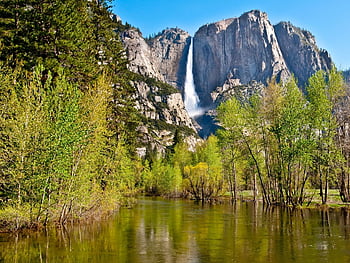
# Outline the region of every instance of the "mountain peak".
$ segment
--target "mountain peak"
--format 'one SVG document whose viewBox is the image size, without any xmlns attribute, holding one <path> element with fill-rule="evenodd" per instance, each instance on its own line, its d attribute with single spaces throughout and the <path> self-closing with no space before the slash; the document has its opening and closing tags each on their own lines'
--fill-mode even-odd
<svg viewBox="0 0 350 263">
<path fill-rule="evenodd" d="M 253 10 L 246 12 L 241 15 L 240 17 L 242 18 L 246 17 L 251 18 L 256 17 L 261 18 L 268 19 L 268 17 L 267 13 L 264 12 L 259 10 Z"/>
</svg>

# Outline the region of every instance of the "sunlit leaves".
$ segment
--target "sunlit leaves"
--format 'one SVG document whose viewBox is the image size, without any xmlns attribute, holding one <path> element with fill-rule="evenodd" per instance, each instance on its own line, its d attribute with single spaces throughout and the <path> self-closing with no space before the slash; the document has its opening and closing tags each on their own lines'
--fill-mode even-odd
<svg viewBox="0 0 350 263">
<path fill-rule="evenodd" d="M 238 155 L 246 159 L 248 164 L 250 158 L 254 160 L 256 171 L 261 179 L 260 186 L 267 195 L 263 198 L 268 202 L 277 202 L 292 205 L 302 204 L 304 199 L 304 189 L 307 184 L 312 173 L 317 170 L 316 180 L 319 180 L 321 189 L 325 189 L 324 202 L 326 202 L 327 191 L 331 178 L 330 171 L 336 174 L 335 165 L 339 159 L 339 152 L 335 147 L 336 122 L 334 117 L 335 103 L 344 93 L 342 76 L 334 68 L 328 73 L 320 71 L 310 78 L 308 87 L 306 88 L 307 98 L 299 89 L 294 78 L 284 83 L 277 83 L 273 80 L 268 85 L 260 98 L 254 97 L 248 102 L 240 102 L 236 98 L 232 98 L 218 107 L 218 117 L 224 129 L 219 132 L 225 155 L 225 159 L 230 159 L 232 163 L 239 160 Z M 231 145 L 231 152 L 227 151 Z M 234 155 L 232 149 L 237 150 Z"/>
</svg>

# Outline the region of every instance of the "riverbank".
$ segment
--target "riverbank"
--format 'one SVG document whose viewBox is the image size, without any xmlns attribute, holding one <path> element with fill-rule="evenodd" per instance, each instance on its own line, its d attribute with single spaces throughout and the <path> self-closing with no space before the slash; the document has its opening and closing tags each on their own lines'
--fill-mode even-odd
<svg viewBox="0 0 350 263">
<path fill-rule="evenodd" d="M 132 208 L 137 202 L 138 198 L 129 196 L 122 198 L 117 198 L 113 200 L 95 200 L 95 204 L 91 204 L 89 207 L 81 208 L 79 212 L 75 209 L 71 209 L 71 211 L 65 215 L 64 221 L 62 221 L 62 206 L 58 206 L 54 209 L 50 209 L 50 218 L 42 218 L 40 219 L 32 217 L 35 213 L 31 207 L 25 207 L 17 208 L 9 206 L 1 210 L 0 211 L 0 233 L 6 233 L 26 231 L 39 231 L 45 229 L 48 225 L 60 227 L 70 225 L 90 223 L 92 221 L 96 222 L 104 220 L 118 213 L 121 207 L 125 207 Z M 320 198 L 317 194 L 318 189 L 307 190 L 307 202 L 296 208 L 303 209 L 323 210 L 340 208 L 343 209 L 350 210 L 350 203 L 341 202 L 339 195 L 339 191 L 336 189 L 329 190 L 329 199 L 327 204 L 323 205 Z M 253 191 L 249 190 L 239 191 L 238 195 L 239 199 L 238 202 L 252 202 L 254 199 Z M 225 202 L 230 203 L 230 195 L 227 194 L 223 197 L 219 198 L 211 203 L 213 206 Z M 165 199 L 174 200 L 189 200 L 185 198 L 180 198 L 164 197 Z M 258 198 L 257 202 L 262 204 L 262 198 Z"/>
<path fill-rule="evenodd" d="M 58 204 L 39 215 L 38 208 L 34 208 L 28 205 L 19 206 L 15 207 L 11 206 L 7 206 L 0 209 L 0 233 L 10 233 L 26 231 L 40 231 L 49 226 L 63 227 L 69 225 L 90 223 L 92 221 L 102 221 L 114 215 L 119 211 L 121 207 L 132 207 L 136 202 L 136 197 L 128 197 L 102 198 L 94 200 L 96 201 L 88 205 L 77 207 L 65 207 L 64 205 Z"/>
</svg>

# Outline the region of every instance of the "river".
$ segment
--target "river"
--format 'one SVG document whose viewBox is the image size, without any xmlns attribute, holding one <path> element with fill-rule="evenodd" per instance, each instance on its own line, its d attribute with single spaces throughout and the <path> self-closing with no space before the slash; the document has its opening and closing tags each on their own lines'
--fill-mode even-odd
<svg viewBox="0 0 350 263">
<path fill-rule="evenodd" d="M 132 209 L 123 208 L 116 216 L 105 221 L 101 221 L 65 229 L 52 229 L 45 232 L 17 235 L 0 234 L 0 262 L 130 262 L 134 263 L 179 262 L 240 262 L 244 263 L 267 262 L 350 262 L 350 213 L 340 209 L 327 211 L 303 209 L 293 211 L 289 209 L 276 208 L 266 208 L 260 203 L 240 202 L 233 206 L 229 204 L 206 205 L 196 204 L 192 201 L 180 200 L 167 200 L 159 198 L 144 198 L 139 200 L 138 204 Z"/>
</svg>

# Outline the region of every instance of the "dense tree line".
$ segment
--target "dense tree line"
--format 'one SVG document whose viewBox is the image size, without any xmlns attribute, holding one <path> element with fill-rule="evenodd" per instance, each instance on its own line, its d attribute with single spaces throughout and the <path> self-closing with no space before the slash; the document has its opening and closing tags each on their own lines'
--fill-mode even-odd
<svg viewBox="0 0 350 263">
<path fill-rule="evenodd" d="M 211 136 L 206 140 L 198 143 L 194 152 L 188 150 L 188 145 L 180 140 L 174 147 L 173 152 L 171 152 L 165 157 L 157 155 L 153 156 L 150 160 L 146 162 L 142 177 L 143 181 L 144 189 L 147 193 L 169 196 L 187 197 L 204 202 L 215 199 L 223 194 L 226 190 L 222 164 L 220 155 L 221 155 L 217 137 Z"/>
<path fill-rule="evenodd" d="M 322 204 L 326 204 L 329 196 L 328 192 L 330 188 L 338 189 L 343 202 L 349 202 L 350 179 L 349 174 L 349 130 L 348 113 L 349 103 L 342 74 L 334 68 L 329 72 L 318 71 L 310 78 L 303 94 L 294 77 L 283 83 L 277 83 L 274 79 L 270 82 L 261 94 L 257 94 L 244 101 L 234 97 L 222 103 L 218 108 L 218 119 L 222 128 L 218 130 L 216 137 L 210 137 L 204 142 L 198 145 L 194 153 L 190 153 L 180 146 L 176 146 L 174 154 L 170 157 L 170 170 L 177 166 L 182 175 L 182 193 L 198 200 L 207 200 L 214 199 L 225 193 L 229 193 L 232 200 L 238 199 L 240 190 L 251 190 L 254 199 L 262 198 L 265 203 L 298 206 L 311 202 L 314 195 L 319 195 Z M 154 184 L 161 188 L 162 180 L 159 174 Z M 309 189 L 318 189 L 316 193 L 311 193 Z M 160 161 L 156 160 L 158 170 Z"/>
<path fill-rule="evenodd" d="M 127 70 L 124 52 L 115 29 L 122 26 L 119 22 L 113 20 L 106 1 L 59 1 L 19 1 L 5 0 L 0 3 L 0 165 L 0 220 L 2 224 L 17 228 L 27 224 L 41 225 L 53 220 L 64 224 L 68 219 L 78 219 L 85 216 L 98 215 L 116 208 L 123 197 L 134 192 L 138 172 L 139 160 L 134 156 L 136 136 L 135 128 L 138 124 L 138 117 L 132 100 L 134 91 L 129 83 L 130 74 Z"/>
<path fill-rule="evenodd" d="M 49 220 L 54 219 L 63 224 L 69 218 L 82 217 L 96 208 L 100 208 L 113 201 L 116 205 L 123 193 L 133 190 L 134 167 L 123 139 L 115 136 L 116 131 L 111 127 L 108 119 L 111 115 L 111 109 L 109 105 L 113 92 L 109 81 L 103 76 L 91 84 L 87 92 L 83 93 L 76 84 L 69 82 L 61 70 L 54 80 L 48 71 L 44 84 L 42 81 L 44 67 L 36 66 L 32 74 L 28 74 L 24 79 L 8 72 L 0 75 L 1 82 L 0 137 L 1 152 L 0 157 L 1 174 L 0 187 L 1 204 L 4 209 L 4 216 L 13 216 L 17 223 L 17 227 L 28 221 L 32 223 L 45 223 Z"/>
<path fill-rule="evenodd" d="M 341 74 L 333 69 L 328 74 L 320 71 L 310 78 L 306 91 L 306 96 L 301 92 L 293 78 L 284 84 L 277 84 L 274 80 L 267 86 L 262 97 L 258 98 L 253 97 L 250 102 L 242 103 L 233 98 L 219 107 L 219 117 L 225 129 L 220 133 L 224 140 L 228 141 L 230 137 L 236 138 L 231 146 L 240 152 L 245 151 L 248 153 L 230 160 L 234 163 L 238 163 L 249 158 L 256 168 L 252 172 L 257 175 L 264 201 L 269 204 L 276 203 L 291 205 L 302 205 L 306 197 L 306 189 L 317 186 L 323 203 L 327 202 L 328 190 L 331 182 L 336 183 L 332 178 L 338 174 L 338 167 L 342 162 L 341 149 L 336 144 L 337 121 L 334 114 L 339 98 L 344 95 L 344 86 Z"/>
</svg>

